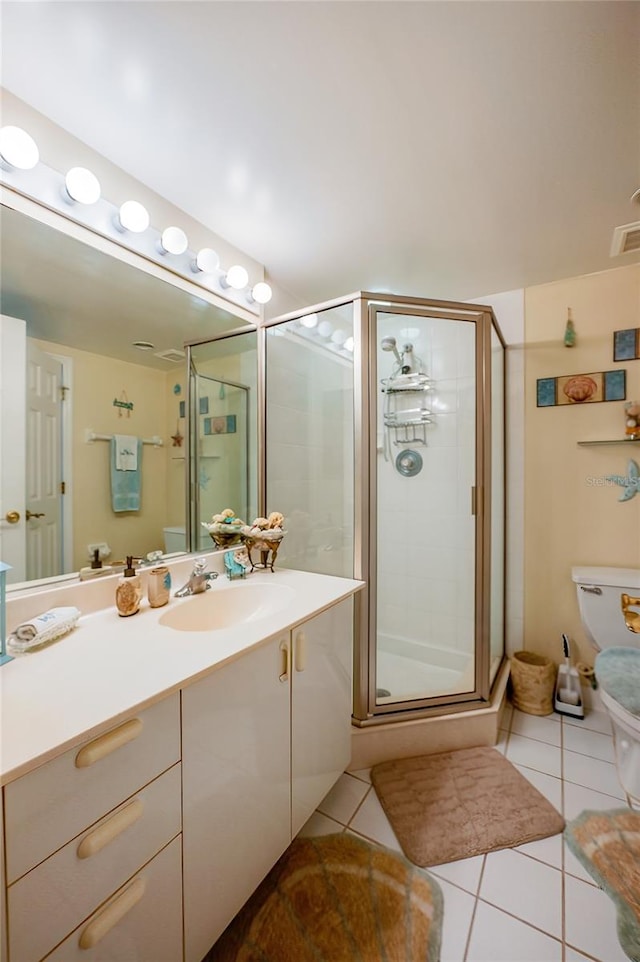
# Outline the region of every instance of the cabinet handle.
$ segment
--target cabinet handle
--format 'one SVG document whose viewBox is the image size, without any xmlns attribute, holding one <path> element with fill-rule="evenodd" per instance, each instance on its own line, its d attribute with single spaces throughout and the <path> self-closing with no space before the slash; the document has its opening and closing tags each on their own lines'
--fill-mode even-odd
<svg viewBox="0 0 640 962">
<path fill-rule="evenodd" d="M 307 657 L 306 637 L 304 632 L 301 631 L 297 633 L 295 643 L 295 656 L 294 661 L 296 672 L 302 672 L 306 669 Z"/>
<path fill-rule="evenodd" d="M 117 728 L 99 737 L 82 748 L 76 756 L 75 766 L 79 768 L 89 767 L 139 736 L 144 724 L 139 718 L 129 720 Z"/>
<path fill-rule="evenodd" d="M 119 811 L 93 831 L 86 835 L 78 846 L 77 855 L 79 859 L 88 858 L 96 854 L 138 820 L 142 816 L 144 807 L 143 803 L 140 799 L 136 799 Z"/>
<path fill-rule="evenodd" d="M 279 681 L 283 683 L 288 681 L 290 672 L 290 663 L 291 655 L 289 641 L 283 640 L 280 644 L 279 648 L 281 656 L 281 671 L 279 675 Z"/>
<path fill-rule="evenodd" d="M 100 914 L 87 925 L 81 934 L 79 940 L 79 947 L 84 950 L 94 948 L 129 911 L 140 901 L 144 894 L 146 886 L 146 879 L 138 878 L 103 910 Z"/>
</svg>

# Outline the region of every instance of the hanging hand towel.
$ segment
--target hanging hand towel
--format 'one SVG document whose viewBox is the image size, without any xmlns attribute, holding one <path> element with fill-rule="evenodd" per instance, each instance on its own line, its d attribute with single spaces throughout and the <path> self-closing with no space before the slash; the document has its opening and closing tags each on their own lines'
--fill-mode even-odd
<svg viewBox="0 0 640 962">
<path fill-rule="evenodd" d="M 117 454 L 118 446 L 116 436 L 111 440 L 111 469 L 110 473 L 111 479 L 112 508 L 114 512 L 139 511 L 141 500 L 141 477 L 142 441 L 136 437 L 132 439 L 135 444 L 134 449 L 136 453 L 136 468 L 132 470 L 117 469 Z"/>
<path fill-rule="evenodd" d="M 116 459 L 115 466 L 118 471 L 136 471 L 138 468 L 138 459 L 137 455 L 138 447 L 138 440 L 135 436 L 119 435 L 114 435 L 114 439 L 116 447 Z"/>
</svg>

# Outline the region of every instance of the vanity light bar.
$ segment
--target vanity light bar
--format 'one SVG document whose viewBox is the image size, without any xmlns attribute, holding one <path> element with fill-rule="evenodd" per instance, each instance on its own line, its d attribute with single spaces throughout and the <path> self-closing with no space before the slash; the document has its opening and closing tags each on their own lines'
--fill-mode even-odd
<svg viewBox="0 0 640 962">
<path fill-rule="evenodd" d="M 101 197 L 100 184 L 96 176 L 86 168 L 74 167 L 64 176 L 41 162 L 37 145 L 27 132 L 15 126 L 5 126 L 0 129 L 0 181 L 23 195 L 140 255 L 170 269 L 174 273 L 258 316 L 262 306 L 271 299 L 272 293 L 269 285 L 261 281 L 249 288 L 249 274 L 243 266 L 235 265 L 226 270 L 220 267 L 218 254 L 210 248 L 203 248 L 196 253 L 189 250 L 187 237 L 180 227 L 169 226 L 161 232 L 150 226 L 150 216 L 145 207 L 135 200 L 127 200 L 118 207 Z"/>
</svg>

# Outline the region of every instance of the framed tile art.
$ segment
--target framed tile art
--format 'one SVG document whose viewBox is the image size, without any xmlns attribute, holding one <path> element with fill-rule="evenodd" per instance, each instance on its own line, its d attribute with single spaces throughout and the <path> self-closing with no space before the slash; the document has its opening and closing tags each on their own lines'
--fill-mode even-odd
<svg viewBox="0 0 640 962">
<path fill-rule="evenodd" d="M 613 332 L 613 362 L 640 359 L 640 328 L 628 329 Z"/>
<path fill-rule="evenodd" d="M 626 370 L 617 370 L 538 379 L 536 383 L 536 402 L 538 407 L 546 407 L 626 400 Z"/>
</svg>

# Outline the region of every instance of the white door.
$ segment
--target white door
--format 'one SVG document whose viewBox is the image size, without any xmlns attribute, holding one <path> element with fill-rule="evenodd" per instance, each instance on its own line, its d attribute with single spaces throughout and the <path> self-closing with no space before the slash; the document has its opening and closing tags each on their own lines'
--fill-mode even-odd
<svg viewBox="0 0 640 962">
<path fill-rule="evenodd" d="M 26 505 L 26 544 L 27 576 L 29 580 L 51 577 L 63 572 L 61 509 L 62 498 L 61 481 L 62 436 L 61 432 L 62 418 L 62 364 L 42 351 L 29 338 L 27 342 Z"/>
<path fill-rule="evenodd" d="M 7 574 L 7 583 L 23 582 L 26 577 L 26 520 L 25 516 L 26 434 L 25 390 L 26 376 L 26 324 L 23 320 L 1 315 L 0 320 L 0 559 L 13 567 Z"/>
<path fill-rule="evenodd" d="M 291 732 L 292 793 L 291 799 L 292 836 L 296 835 L 349 764 L 351 755 L 352 661 L 353 608 L 351 599 L 347 599 L 306 622 L 291 633 L 293 650 Z"/>
</svg>

